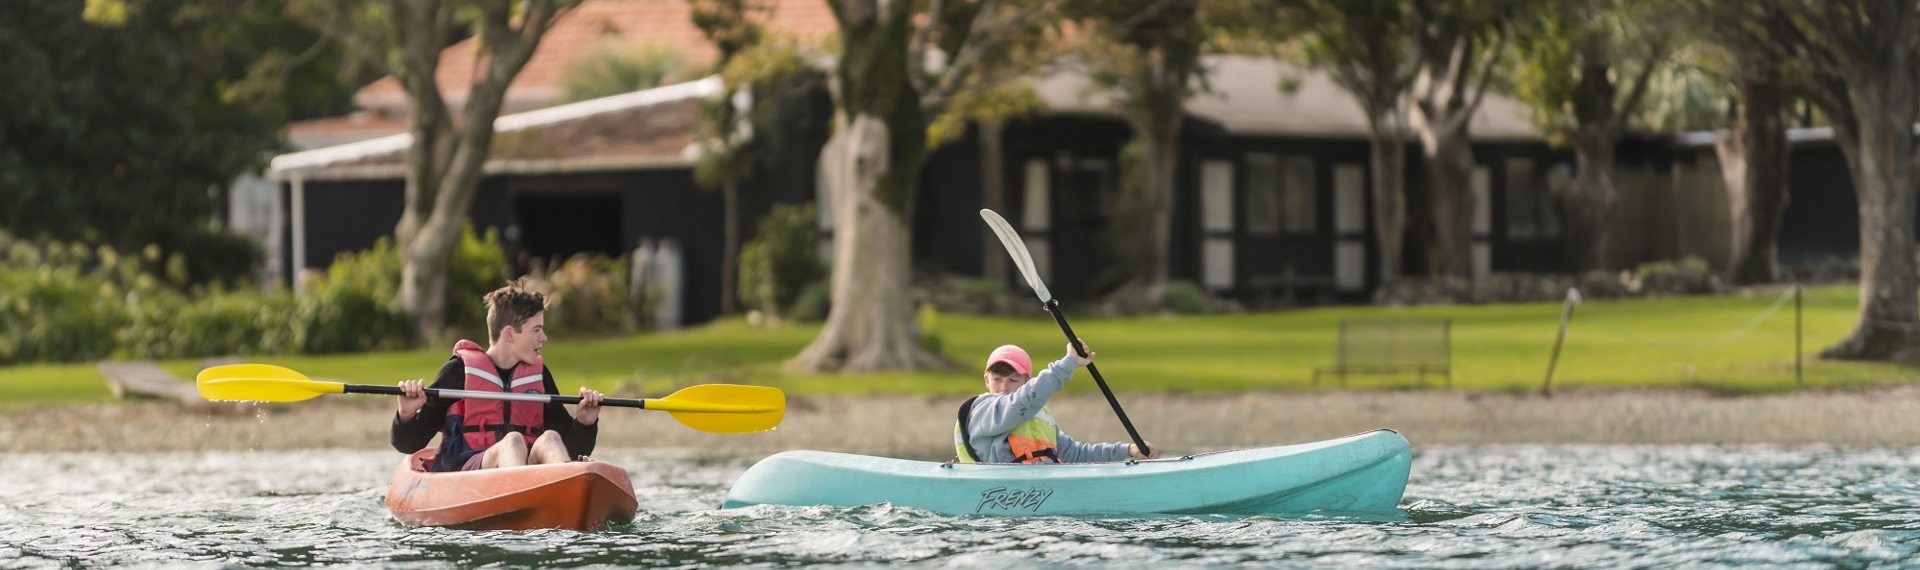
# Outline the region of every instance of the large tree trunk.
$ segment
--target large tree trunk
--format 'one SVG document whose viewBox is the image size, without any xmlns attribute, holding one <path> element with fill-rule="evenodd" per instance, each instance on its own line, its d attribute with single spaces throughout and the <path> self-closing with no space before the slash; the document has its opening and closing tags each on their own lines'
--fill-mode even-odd
<svg viewBox="0 0 1920 570">
<path fill-rule="evenodd" d="M 736 281 L 740 236 L 739 219 L 740 215 L 739 182 L 734 176 L 728 175 L 722 181 L 724 243 L 721 270 L 721 315 L 733 315 L 737 309 L 737 290 Z"/>
<path fill-rule="evenodd" d="M 1175 39 L 1135 53 L 1145 59 L 1137 76 L 1127 79 L 1135 84 L 1122 90 L 1129 101 L 1123 103 L 1134 138 L 1122 154 L 1121 194 L 1116 205 L 1115 243 L 1119 248 L 1123 275 L 1122 285 L 1108 297 L 1107 305 L 1126 312 L 1157 309 L 1170 275 L 1171 228 L 1179 142 L 1188 84 L 1198 66 L 1198 46 Z M 1076 255 L 1071 251 L 1055 255 Z"/>
<path fill-rule="evenodd" d="M 1114 236 L 1115 243 L 1120 249 L 1126 277 L 1121 287 L 1112 294 L 1116 306 L 1135 307 L 1156 307 L 1169 275 L 1168 267 L 1172 216 L 1172 192 L 1177 155 L 1178 117 L 1171 120 L 1156 116 L 1145 123 L 1134 121 L 1135 139 L 1123 153 L 1123 176 L 1115 216 L 1120 224 Z M 1055 255 L 1076 255 L 1076 252 L 1059 252 Z"/>
<path fill-rule="evenodd" d="M 1575 268 L 1582 271 L 1611 269 L 1610 246 L 1612 229 L 1618 217 L 1619 199 L 1611 177 L 1615 163 L 1615 137 L 1602 133 L 1596 133 L 1584 126 L 1573 136 L 1576 161 L 1575 178 L 1565 190 L 1561 198 L 1568 225 L 1568 248 Z"/>
<path fill-rule="evenodd" d="M 859 115 L 849 122 L 838 118 L 835 133 L 822 151 L 822 163 L 832 199 L 834 225 L 831 312 L 819 336 L 788 365 L 797 371 L 873 371 L 945 367 L 947 361 L 919 346 L 910 290 L 911 219 L 900 212 L 899 200 L 886 200 L 883 196 L 897 194 L 885 190 L 888 169 L 919 170 L 911 166 L 917 159 L 887 156 L 894 134 L 877 116 Z"/>
<path fill-rule="evenodd" d="M 1379 278 L 1382 285 L 1398 280 L 1400 274 L 1406 221 L 1405 175 L 1406 147 L 1399 121 L 1388 122 L 1383 118 L 1370 119 L 1369 134 L 1374 228 L 1379 252 Z M 1380 117 L 1392 111 L 1371 114 Z"/>
<path fill-rule="evenodd" d="M 1458 114 L 1466 112 L 1456 110 L 1439 113 L 1418 113 L 1415 123 L 1420 133 L 1428 174 L 1428 185 L 1432 202 L 1432 218 L 1435 235 L 1428 249 L 1430 275 L 1469 279 L 1473 278 L 1471 256 L 1473 215 L 1477 205 L 1471 183 L 1473 163 L 1470 135 L 1467 128 L 1467 118 Z"/>
<path fill-rule="evenodd" d="M 1472 26 L 1428 25 L 1421 38 L 1421 64 L 1413 85 L 1413 125 L 1421 140 L 1428 171 L 1427 187 L 1430 193 L 1435 234 L 1428 250 L 1431 275 L 1472 279 L 1473 218 L 1477 205 L 1472 186 L 1473 157 L 1470 122 L 1484 97 L 1498 54 L 1505 48 L 1505 34 L 1497 33 L 1493 47 L 1482 46 Z"/>
<path fill-rule="evenodd" d="M 1732 237 L 1726 272 L 1731 282 L 1742 285 L 1773 282 L 1778 279 L 1778 237 L 1782 217 L 1789 200 L 1787 188 L 1790 153 L 1782 111 L 1784 106 L 1783 90 L 1778 82 L 1743 76 L 1735 81 L 1740 104 L 1737 120 L 1732 129 L 1716 140 L 1715 148 L 1728 194 L 1732 226 Z"/>
<path fill-rule="evenodd" d="M 1005 172 L 1003 150 L 1004 124 L 996 119 L 979 122 L 981 162 L 981 179 L 982 207 L 1000 212 L 1005 210 Z M 1007 276 L 1006 269 L 1007 258 L 1001 254 L 1002 246 L 995 235 L 982 224 L 981 228 L 982 276 L 986 281 L 1005 285 Z"/>
<path fill-rule="evenodd" d="M 436 78 L 439 54 L 454 20 L 451 10 L 462 9 L 436 2 L 389 0 L 386 7 L 393 14 L 394 36 L 403 42 L 398 77 L 412 104 L 411 128 L 413 139 L 408 153 L 405 207 L 394 233 L 404 261 L 397 302 L 402 309 L 415 315 L 417 332 L 424 338 L 436 337 L 446 325 L 446 289 L 451 259 L 473 201 L 492 142 L 494 126 L 509 84 L 525 65 L 553 20 L 564 10 L 555 0 L 534 0 L 521 5 L 505 2 L 483 3 L 474 14 L 481 29 L 478 42 L 484 50 L 479 78 L 469 89 L 458 126 L 451 121 Z"/>
<path fill-rule="evenodd" d="M 1829 115 L 1834 117 L 1835 138 L 1847 160 L 1860 207 L 1860 320 L 1849 338 L 1825 350 L 1821 357 L 1838 359 L 1889 360 L 1915 364 L 1920 362 L 1915 340 L 1920 340 L 1920 299 L 1915 295 L 1920 279 L 1916 277 L 1914 233 L 1915 211 L 1914 101 L 1920 96 L 1911 57 L 1895 57 L 1879 68 L 1862 67 L 1846 70 L 1844 103 L 1848 109 L 1828 108 Z"/>
<path fill-rule="evenodd" d="M 1771 71 L 1743 65 L 1742 74 L 1735 82 L 1740 104 L 1737 119 L 1731 130 L 1716 139 L 1715 149 L 1728 195 L 1732 226 L 1732 237 L 1726 271 L 1730 281 L 1741 285 L 1773 282 L 1778 279 L 1778 236 L 1782 217 L 1789 200 L 1787 188 L 1790 153 L 1783 116 L 1784 91 L 1778 82 L 1753 76 Z"/>
<path fill-rule="evenodd" d="M 946 367 L 947 360 L 919 346 L 910 290 L 913 197 L 927 152 L 927 119 L 908 74 L 907 47 L 912 26 L 912 12 L 905 3 L 868 0 L 842 0 L 833 6 L 842 28 L 842 51 L 835 74 L 836 104 L 835 129 L 821 155 L 821 167 L 829 185 L 833 211 L 832 309 L 819 336 L 787 365 L 796 371 L 872 371 Z"/>
</svg>

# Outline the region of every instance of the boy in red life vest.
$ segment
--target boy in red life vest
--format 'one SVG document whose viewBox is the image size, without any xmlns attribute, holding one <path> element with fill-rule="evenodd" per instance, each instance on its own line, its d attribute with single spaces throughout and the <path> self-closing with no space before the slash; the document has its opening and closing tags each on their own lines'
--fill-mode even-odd
<svg viewBox="0 0 1920 570">
<path fill-rule="evenodd" d="M 570 417 L 564 404 L 494 400 L 428 398 L 419 379 L 400 382 L 403 394 L 398 397 L 398 411 L 391 426 L 391 443 L 396 450 L 409 454 L 424 448 L 437 432 L 444 435 L 431 471 L 456 471 L 563 462 L 591 454 L 597 439 L 597 419 L 603 394 L 583 387 L 578 391 L 582 400 Z M 452 356 L 434 379 L 431 388 L 520 393 L 556 394 L 557 386 L 539 353 L 547 338 L 544 327 L 545 295 L 508 285 L 485 296 L 490 345 L 485 351 L 469 339 L 456 342 Z"/>
<path fill-rule="evenodd" d="M 1046 406 L 1047 401 L 1070 379 L 1075 368 L 1092 363 L 1096 354 L 1089 348 L 1087 357 L 1079 357 L 1068 344 L 1066 356 L 1050 365 L 1037 376 L 1033 376 L 1029 355 L 1018 346 L 1006 345 L 994 349 L 987 360 L 984 376 L 987 393 L 970 398 L 961 406 L 955 431 L 957 461 L 967 463 L 1074 463 L 1123 461 L 1129 458 L 1147 459 L 1158 456 L 1150 442 L 1144 452 L 1131 443 L 1084 443 L 1076 441 L 1060 430 Z"/>
</svg>

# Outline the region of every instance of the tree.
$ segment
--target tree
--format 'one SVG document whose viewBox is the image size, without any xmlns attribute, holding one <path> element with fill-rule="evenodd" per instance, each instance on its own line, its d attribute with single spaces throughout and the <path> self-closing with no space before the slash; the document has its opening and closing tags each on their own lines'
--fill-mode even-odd
<svg viewBox="0 0 1920 570">
<path fill-rule="evenodd" d="M 1571 185 L 1556 190 L 1569 223 L 1571 256 L 1578 270 L 1611 269 L 1608 247 L 1619 212 L 1619 197 L 1611 176 L 1615 166 L 1615 150 L 1636 112 L 1660 61 L 1667 55 L 1667 40 L 1655 28 L 1654 19 L 1630 0 L 1570 0 L 1541 6 L 1515 35 L 1516 66 L 1511 78 L 1517 98 L 1533 107 L 1533 121 L 1557 144 L 1570 144 L 1576 157 L 1576 173 Z"/>
<path fill-rule="evenodd" d="M 947 366 L 944 358 L 918 346 L 909 291 L 912 212 L 918 178 L 934 142 L 953 136 L 971 112 L 984 109 L 1016 109 L 1022 106 L 986 104 L 993 100 L 1032 101 L 1031 92 L 1008 85 L 1048 54 L 1039 47 L 1051 22 L 1051 0 L 931 0 L 925 4 L 882 0 L 829 0 L 840 29 L 840 52 L 831 82 L 835 106 L 834 131 L 821 155 L 821 170 L 829 189 L 833 222 L 832 309 L 820 334 L 788 366 L 801 371 L 839 370 L 868 371 Z"/>
<path fill-rule="evenodd" d="M 0 23 L 0 75 L 8 81 L 0 95 L 0 196 L 0 227 L 23 237 L 97 243 L 132 252 L 153 244 L 167 253 L 184 252 L 193 266 L 211 245 L 245 244 L 244 239 L 211 230 L 224 208 L 226 187 L 238 174 L 258 165 L 278 145 L 277 132 L 290 116 L 321 111 L 344 103 L 347 90 L 329 85 L 335 78 L 316 63 L 338 56 L 315 44 L 315 36 L 249 0 L 157 0 L 133 3 L 73 0 L 14 3 Z M 196 280 L 216 276 L 194 271 Z"/>
<path fill-rule="evenodd" d="M 1110 298 L 1115 306 L 1155 307 L 1168 278 L 1178 141 L 1187 101 L 1200 70 L 1200 53 L 1207 37 L 1199 22 L 1200 0 L 1076 0 L 1065 3 L 1067 15 L 1087 31 L 1083 63 L 1091 69 L 1095 82 L 1113 90 L 1114 101 L 1134 134 L 1120 154 L 1121 190 L 1115 208 L 1115 239 L 1121 261 L 1122 285 Z"/>
<path fill-rule="evenodd" d="M 1373 225 L 1380 252 L 1379 276 L 1384 283 L 1399 278 L 1407 219 L 1405 172 L 1406 166 L 1407 98 L 1420 61 L 1412 38 L 1420 28 L 1410 5 L 1404 0 L 1242 0 L 1212 6 L 1210 22 L 1230 35 L 1268 44 L 1268 51 L 1293 43 L 1306 63 L 1324 71 L 1361 106 L 1368 127 Z"/>
<path fill-rule="evenodd" d="M 1683 0 L 1673 12 L 1687 28 L 1700 31 L 1706 51 L 1699 65 L 1731 85 L 1733 96 L 1739 103 L 1732 111 L 1732 125 L 1717 135 L 1715 149 L 1729 199 L 1732 236 L 1726 268 L 1727 279 L 1736 284 L 1768 283 L 1778 279 L 1777 245 L 1781 219 L 1788 204 L 1787 182 L 1790 153 L 1784 109 L 1795 84 L 1803 79 L 1799 63 L 1777 46 L 1778 38 L 1792 35 L 1791 25 L 1778 3 L 1719 0 Z"/>
<path fill-rule="evenodd" d="M 1834 139 L 1847 162 L 1860 207 L 1860 318 L 1850 337 L 1822 352 L 1824 358 L 1895 361 L 1920 364 L 1920 293 L 1920 278 L 1915 274 L 1915 218 L 1916 150 L 1914 130 L 1920 81 L 1920 6 L 1911 0 L 1767 0 L 1784 12 L 1789 25 L 1773 44 L 1804 63 L 1808 76 L 1804 92 L 1830 120 Z"/>
<path fill-rule="evenodd" d="M 752 95 L 736 81 L 729 81 L 722 93 L 703 104 L 699 138 L 703 149 L 695 177 L 704 187 L 721 189 L 723 199 L 724 232 L 721 290 L 721 314 L 734 314 L 736 306 L 739 235 L 739 185 L 749 176 L 754 161 L 745 145 L 750 134 L 735 102 L 736 94 Z M 744 0 L 694 0 L 691 5 L 691 16 L 695 24 L 717 46 L 719 55 L 714 67 L 724 71 L 737 55 L 760 44 L 763 35 L 761 27 L 749 18 L 749 13 L 763 8 Z"/>
<path fill-rule="evenodd" d="M 573 102 L 617 95 L 685 81 L 688 75 L 696 77 L 705 71 L 689 70 L 680 51 L 671 46 L 650 43 L 637 49 L 605 46 L 584 57 L 569 63 L 562 77 L 566 101 Z"/>
<path fill-rule="evenodd" d="M 723 196 L 724 234 L 722 269 L 722 314 L 732 314 L 736 309 L 737 278 L 741 244 L 742 187 L 754 177 L 760 163 L 787 149 L 773 148 L 786 138 L 779 130 L 795 128 L 791 122 L 783 122 L 781 116 L 791 113 L 796 102 L 821 89 L 824 76 L 807 62 L 808 54 L 789 39 L 768 36 L 754 18 L 765 14 L 766 7 L 747 0 L 694 0 L 691 18 L 720 51 L 715 66 L 720 72 L 726 88 L 702 104 L 697 137 L 702 153 L 695 169 L 695 180 L 707 188 L 720 190 Z"/>
<path fill-rule="evenodd" d="M 1470 124 L 1498 67 L 1497 62 L 1509 37 L 1505 22 L 1514 17 L 1524 3 L 1510 0 L 1411 0 L 1419 27 L 1415 39 L 1421 63 L 1412 87 L 1413 126 L 1420 139 L 1428 173 L 1428 187 L 1433 208 L 1434 239 L 1429 248 L 1429 269 L 1432 274 L 1471 278 L 1472 222 L 1476 206 L 1471 181 L 1473 166 Z"/>
<path fill-rule="evenodd" d="M 579 0 L 311 0 L 292 7 L 324 34 L 352 48 L 370 65 L 386 65 L 406 93 L 410 104 L 404 209 L 394 233 L 404 261 L 398 300 L 400 307 L 415 316 L 418 331 L 425 339 L 437 336 L 446 323 L 446 292 L 451 261 L 493 141 L 493 123 L 500 113 L 506 89 L 528 61 L 551 24 Z M 436 79 L 442 51 L 464 31 L 472 32 L 479 66 L 460 109 L 451 109 Z"/>
</svg>

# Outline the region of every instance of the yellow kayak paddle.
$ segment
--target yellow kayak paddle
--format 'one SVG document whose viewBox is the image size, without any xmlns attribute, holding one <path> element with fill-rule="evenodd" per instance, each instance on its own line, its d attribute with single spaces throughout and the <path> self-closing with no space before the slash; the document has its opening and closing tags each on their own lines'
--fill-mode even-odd
<svg viewBox="0 0 1920 570">
<path fill-rule="evenodd" d="M 697 430 L 713 433 L 746 433 L 770 430 L 778 426 L 784 416 L 784 394 L 777 388 L 749 385 L 710 384 L 692 386 L 661 398 L 638 399 L 604 398 L 601 405 L 666 411 L 682 424 Z M 313 380 L 294 370 L 267 364 L 236 364 L 208 368 L 197 374 L 196 383 L 200 394 L 210 400 L 297 402 L 332 393 L 348 393 L 398 395 L 402 392 L 397 386 L 363 385 Z M 523 394 L 427 388 L 428 397 L 447 398 L 466 398 L 577 404 L 581 397 L 540 394 Z"/>
</svg>

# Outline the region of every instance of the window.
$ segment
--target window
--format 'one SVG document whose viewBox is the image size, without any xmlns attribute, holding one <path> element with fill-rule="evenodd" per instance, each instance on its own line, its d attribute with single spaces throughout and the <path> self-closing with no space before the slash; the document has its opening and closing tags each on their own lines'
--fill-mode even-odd
<svg viewBox="0 0 1920 570">
<path fill-rule="evenodd" d="M 1507 238 L 1515 240 L 1527 240 L 1536 238 L 1540 232 L 1538 217 L 1542 198 L 1539 185 L 1535 181 L 1533 160 L 1525 158 L 1510 158 L 1505 161 L 1504 170 L 1507 201 Z"/>
<path fill-rule="evenodd" d="M 1573 175 L 1573 165 L 1561 161 L 1548 169 L 1546 184 L 1546 199 L 1542 201 L 1540 211 L 1540 228 L 1543 236 L 1552 237 L 1559 237 L 1562 232 L 1557 199 L 1552 198 L 1561 194 L 1572 181 Z"/>
<path fill-rule="evenodd" d="M 1051 173 L 1045 160 L 1035 159 L 1026 162 L 1024 170 L 1024 195 L 1022 221 L 1023 227 L 1028 230 L 1047 230 L 1050 226 L 1051 215 L 1050 206 L 1051 195 L 1050 188 L 1050 179 Z"/>
<path fill-rule="evenodd" d="M 1210 289 L 1217 291 L 1231 289 L 1234 285 L 1234 258 L 1232 197 L 1233 164 L 1227 160 L 1207 160 L 1202 163 L 1201 170 L 1203 229 L 1206 235 L 1202 246 L 1203 284 Z"/>
<path fill-rule="evenodd" d="M 1292 156 L 1283 161 L 1285 175 L 1283 189 L 1283 197 L 1285 230 L 1294 233 L 1313 233 L 1316 229 L 1316 203 L 1314 163 L 1310 157 Z"/>
<path fill-rule="evenodd" d="M 1210 232 L 1231 232 L 1233 228 L 1232 223 L 1232 164 L 1224 160 L 1210 160 L 1203 163 L 1201 172 L 1203 224 L 1204 230 Z"/>
<path fill-rule="evenodd" d="M 1563 162 L 1554 164 L 1543 172 L 1532 158 L 1508 158 L 1505 164 L 1507 238 L 1515 240 L 1548 239 L 1561 237 L 1563 231 L 1556 194 L 1572 182 L 1572 165 Z"/>
<path fill-rule="evenodd" d="M 1247 231 L 1257 235 L 1271 235 L 1279 233 L 1311 233 L 1316 231 L 1316 204 L 1314 163 L 1310 156 L 1281 156 L 1265 153 L 1247 154 Z"/>
</svg>

